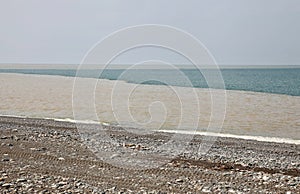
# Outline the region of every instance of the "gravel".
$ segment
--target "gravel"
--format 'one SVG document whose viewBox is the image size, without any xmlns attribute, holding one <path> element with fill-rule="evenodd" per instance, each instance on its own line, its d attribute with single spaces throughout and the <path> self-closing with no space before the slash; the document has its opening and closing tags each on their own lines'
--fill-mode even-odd
<svg viewBox="0 0 300 194">
<path fill-rule="evenodd" d="M 0 153 L 0 193 L 136 193 L 283 193 L 300 193 L 300 145 L 253 141 L 229 138 L 218 138 L 214 141 L 204 141 L 203 136 L 194 136 L 191 141 L 177 141 L 173 139 L 174 134 L 158 132 L 142 136 L 130 133 L 125 129 L 115 126 L 103 126 L 102 135 L 105 131 L 106 138 L 94 136 L 93 131 L 98 126 L 94 125 L 81 124 L 81 129 L 87 129 L 78 131 L 74 123 L 62 122 L 43 119 L 29 119 L 6 117 L 0 117 L 0 142 L 1 146 Z M 212 146 L 205 154 L 199 150 L 200 146 Z M 178 153 L 177 146 L 185 148 L 183 153 Z M 165 143 L 171 144 L 164 147 Z"/>
</svg>

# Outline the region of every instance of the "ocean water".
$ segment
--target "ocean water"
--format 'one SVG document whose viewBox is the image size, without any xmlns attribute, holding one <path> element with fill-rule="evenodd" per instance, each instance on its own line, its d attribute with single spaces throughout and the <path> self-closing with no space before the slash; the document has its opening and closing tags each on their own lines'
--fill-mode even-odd
<svg viewBox="0 0 300 194">
<path fill-rule="evenodd" d="M 147 133 L 147 130 L 163 130 L 192 131 L 196 129 L 198 133 L 220 133 L 228 136 L 264 137 L 281 139 L 288 143 L 287 139 L 296 140 L 299 144 L 300 138 L 300 114 L 299 69 L 270 69 L 222 70 L 226 90 L 214 89 L 207 89 L 207 84 L 199 72 L 188 69 L 183 70 L 184 74 L 191 81 L 193 88 L 189 83 L 178 78 L 176 73 L 169 70 L 133 70 L 126 72 L 122 70 L 107 70 L 99 77 L 104 79 L 95 79 L 95 71 L 87 70 L 76 79 L 78 83 L 77 88 L 80 93 L 73 92 L 76 70 L 6 70 L 2 69 L 0 75 L 0 114 L 29 117 L 79 120 L 88 122 L 93 121 L 117 125 L 134 127 L 141 129 L 141 133 Z M 226 113 L 221 107 L 226 93 Z M 217 107 L 215 111 L 217 117 L 212 118 L 212 110 Z M 92 92 L 94 98 L 92 102 L 88 94 Z M 207 130 L 209 126 L 216 127 L 216 130 Z M 212 100 L 212 95 L 221 97 Z M 224 120 L 222 128 L 218 129 L 219 125 Z M 121 76 L 123 81 L 115 81 Z M 97 83 L 95 87 L 90 87 L 93 83 Z"/>
<path fill-rule="evenodd" d="M 300 96 L 300 68 L 285 68 L 277 69 L 221 69 L 222 76 L 225 84 L 225 89 L 230 90 L 236 90 L 260 92 L 279 94 L 284 94 L 294 96 Z M 83 77 L 108 79 L 111 80 L 123 80 L 130 83 L 137 83 L 155 85 L 166 85 L 201 88 L 208 88 L 208 85 L 202 73 L 194 69 L 181 69 L 181 71 L 191 83 L 191 84 L 184 80 L 177 78 L 178 70 L 157 69 L 133 69 L 129 70 L 121 69 L 105 69 L 100 76 L 93 70 L 81 70 L 80 76 Z M 52 69 L 0 69 L 0 73 L 20 73 L 29 74 L 52 75 L 56 75 L 72 77 L 76 76 L 76 70 Z M 214 88 L 221 88 L 221 84 L 216 83 Z M 201 70 L 208 74 L 214 70 Z M 154 78 L 161 81 L 150 80 Z"/>
</svg>

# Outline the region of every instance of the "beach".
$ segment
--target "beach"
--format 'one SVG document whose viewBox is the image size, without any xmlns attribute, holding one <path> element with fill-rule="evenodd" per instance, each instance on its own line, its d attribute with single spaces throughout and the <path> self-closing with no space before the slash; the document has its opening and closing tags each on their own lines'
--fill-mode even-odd
<svg viewBox="0 0 300 194">
<path fill-rule="evenodd" d="M 111 164 L 97 158 L 93 152 L 84 144 L 75 124 L 70 122 L 57 121 L 49 119 L 38 119 L 7 117 L 1 116 L 0 120 L 1 138 L 0 186 L 3 193 L 38 192 L 46 193 L 57 192 L 95 192 L 116 193 L 120 192 L 129 193 L 203 193 L 211 192 L 216 193 L 267 193 L 298 193 L 300 189 L 300 145 L 237 139 L 233 138 L 218 137 L 214 142 L 210 150 L 204 154 L 197 152 L 203 136 L 194 135 L 192 140 L 187 146 L 184 152 L 175 157 L 171 154 L 163 156 L 168 159 L 167 163 L 157 168 L 134 169 Z M 111 152 L 113 156 L 117 156 L 121 150 L 126 149 L 142 157 L 153 150 L 162 143 L 168 142 L 173 133 L 156 132 L 142 137 L 138 135 L 129 133 L 126 128 L 102 125 L 109 136 L 119 144 L 105 144 L 104 150 Z M 89 127 L 95 127 L 90 124 L 80 124 Z"/>
<path fill-rule="evenodd" d="M 0 115 L 1 145 L 0 189 L 2 193 L 39 192 L 46 193 L 59 192 L 82 193 L 87 192 L 102 193 L 237 193 L 297 193 L 300 189 L 300 119 L 299 121 L 300 97 L 267 93 L 156 85 L 136 84 L 122 81 L 88 78 L 79 78 L 49 75 L 31 75 L 2 73 L 0 79 Z"/>
<path fill-rule="evenodd" d="M 257 193 L 300 194 L 300 24 L 300 0 L 233 1 L 170 1 L 95 1 L 30 1 L 2 1 L 0 9 L 0 124 L 0 194 L 21 193 L 45 193 L 160 194 L 191 194 L 212 193 L 253 194 Z"/>
</svg>

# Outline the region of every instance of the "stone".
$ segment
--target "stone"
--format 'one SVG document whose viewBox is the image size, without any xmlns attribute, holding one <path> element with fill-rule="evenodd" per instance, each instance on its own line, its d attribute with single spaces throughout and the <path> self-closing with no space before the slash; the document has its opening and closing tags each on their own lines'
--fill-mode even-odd
<svg viewBox="0 0 300 194">
<path fill-rule="evenodd" d="M 48 149 L 44 147 L 40 147 L 42 148 L 38 148 L 38 151 L 46 151 Z"/>
<path fill-rule="evenodd" d="M 269 177 L 265 175 L 261 178 L 265 181 L 269 180 Z"/>
<path fill-rule="evenodd" d="M 12 129 L 12 132 L 18 132 L 18 129 Z"/>
<path fill-rule="evenodd" d="M 208 189 L 210 188 L 204 187 L 202 190 L 202 192 L 206 193 L 210 193 L 212 191 Z"/>
<path fill-rule="evenodd" d="M 20 183 L 21 182 L 27 182 L 27 180 L 22 178 L 19 179 L 18 178 L 16 182 Z"/>
<path fill-rule="evenodd" d="M 10 184 L 12 183 L 6 183 L 2 185 L 2 187 L 9 188 L 14 185 Z"/>
<path fill-rule="evenodd" d="M 113 159 L 120 156 L 119 154 L 114 154 L 109 158 Z"/>
<path fill-rule="evenodd" d="M 184 182 L 183 179 L 176 179 L 176 182 L 179 183 L 183 183 Z"/>
<path fill-rule="evenodd" d="M 69 183 L 65 182 L 62 181 L 57 184 L 59 186 L 63 186 L 68 184 Z"/>
</svg>

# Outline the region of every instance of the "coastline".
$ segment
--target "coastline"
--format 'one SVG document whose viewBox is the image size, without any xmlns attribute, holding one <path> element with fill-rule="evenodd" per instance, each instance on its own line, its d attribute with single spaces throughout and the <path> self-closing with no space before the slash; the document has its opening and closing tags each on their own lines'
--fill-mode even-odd
<svg viewBox="0 0 300 194">
<path fill-rule="evenodd" d="M 167 133 L 176 134 L 174 133 L 185 134 L 196 135 L 205 136 L 218 137 L 223 138 L 221 137 L 236 139 L 240 139 L 258 141 L 263 142 L 278 143 L 291 144 L 300 145 L 300 140 L 296 139 L 282 138 L 274 137 L 254 136 L 240 135 L 230 134 L 220 133 L 222 132 L 217 133 L 206 131 L 192 130 L 194 131 L 188 130 L 154 130 L 152 131 L 159 132 Z M 1 115 L 0 113 L 0 117 L 6 117 L 20 119 L 37 119 L 53 121 L 64 122 L 75 124 L 99 124 L 103 126 L 119 127 L 123 127 L 121 126 L 115 125 L 108 123 L 104 122 L 100 122 L 88 120 L 83 120 L 77 121 L 73 119 L 69 118 L 48 118 L 28 117 L 24 116 L 8 115 Z"/>
<path fill-rule="evenodd" d="M 300 139 L 299 132 L 300 120 L 299 122 L 300 97 L 267 93 L 236 91 L 226 90 L 227 100 L 226 116 L 223 124 L 222 133 L 227 134 L 232 134 L 240 136 L 251 136 L 274 137 L 286 139 Z M 74 78 L 69 77 L 57 76 L 14 74 L 1 74 L 0 80 L 2 87 L 0 89 L 1 94 L 0 98 L 1 114 L 6 115 L 24 115 L 28 117 L 41 118 L 73 118 L 72 91 Z M 160 129 L 167 130 L 177 129 L 176 127 L 180 120 L 182 121 L 182 128 L 178 129 L 195 129 L 194 123 L 199 119 L 199 124 L 198 129 L 206 129 L 210 122 L 211 108 L 212 108 L 209 89 L 196 89 L 199 100 L 186 95 L 192 92 L 193 88 L 175 87 L 182 96 L 180 99 L 183 104 L 183 110 L 186 114 L 181 115 L 179 110 L 180 104 L 177 97 L 163 86 L 142 85 L 138 87 L 135 97 L 133 94 L 131 110 L 135 119 L 142 122 L 149 117 L 148 108 L 151 104 L 153 99 L 158 100 L 154 93 L 160 93 L 159 100 L 166 105 L 167 109 L 171 114 L 167 115 L 165 125 Z M 103 80 L 101 87 L 97 87 L 97 98 L 95 102 L 98 116 L 101 122 L 110 123 L 117 123 L 114 113 L 110 95 L 114 88 L 115 81 Z M 120 91 L 114 96 L 117 107 L 124 107 L 126 104 L 126 92 L 137 86 L 122 81 L 118 81 Z M 80 101 L 77 108 L 80 110 L 80 118 L 75 120 L 88 120 L 95 117 L 91 115 L 91 110 L 87 108 L 84 100 Z M 117 117 L 122 118 L 126 122 L 133 123 L 127 108 L 119 108 Z M 159 121 L 148 127 L 156 129 L 159 128 Z M 79 79 L 92 81 L 92 78 L 77 78 Z M 215 90 L 210 90 L 217 94 L 222 91 Z M 200 110 L 200 112 L 195 108 L 197 105 Z M 201 113 L 200 118 L 195 117 Z M 155 115 L 159 117 L 163 115 Z"/>
<path fill-rule="evenodd" d="M 171 152 L 165 156 L 171 160 L 159 168 L 139 170 L 123 168 L 98 160 L 82 141 L 75 124 L 70 122 L 57 121 L 49 119 L 37 119 L 9 117 L 0 116 L 1 142 L 1 170 L 0 185 L 2 191 L 12 192 L 17 190 L 30 192 L 47 190 L 49 192 L 59 191 L 88 192 L 92 191 L 114 193 L 122 190 L 126 193 L 144 191 L 175 193 L 186 192 L 242 192 L 246 193 L 261 192 L 298 192 L 300 188 L 300 146 L 295 144 L 274 143 L 225 137 L 218 137 L 206 154 L 199 153 L 198 149 L 203 136 L 196 134 L 181 155 L 174 157 Z M 170 140 L 172 133 L 155 132 L 142 138 L 138 135 L 129 133 L 121 127 L 104 125 L 105 132 L 109 134 L 113 139 L 119 142 L 119 144 L 105 144 L 102 150 L 108 150 L 114 154 L 120 154 L 119 150 L 128 149 L 137 155 L 143 157 L 148 153 L 153 152 L 155 147 Z M 87 127 L 93 127 L 93 124 L 81 124 Z"/>
</svg>

